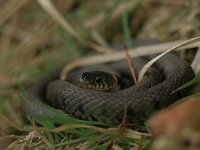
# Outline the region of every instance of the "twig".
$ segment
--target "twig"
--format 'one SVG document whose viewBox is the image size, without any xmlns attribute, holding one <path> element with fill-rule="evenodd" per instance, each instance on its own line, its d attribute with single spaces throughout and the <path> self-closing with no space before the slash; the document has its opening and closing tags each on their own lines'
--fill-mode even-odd
<svg viewBox="0 0 200 150">
<path fill-rule="evenodd" d="M 120 128 L 119 129 L 123 131 L 125 129 L 126 125 L 127 111 L 127 105 L 125 105 L 124 110 L 124 115 L 122 120 L 120 124 Z"/>
<path fill-rule="evenodd" d="M 138 83 L 136 75 L 135 69 L 130 56 L 128 50 L 128 49 L 125 45 L 125 50 L 126 58 L 128 62 L 131 72 L 134 83 L 135 84 L 137 84 Z"/>
</svg>

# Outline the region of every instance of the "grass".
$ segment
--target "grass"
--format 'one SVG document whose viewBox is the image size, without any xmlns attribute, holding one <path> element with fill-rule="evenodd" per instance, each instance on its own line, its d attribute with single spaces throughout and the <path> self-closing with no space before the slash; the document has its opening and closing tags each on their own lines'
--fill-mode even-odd
<svg viewBox="0 0 200 150">
<path fill-rule="evenodd" d="M 55 23 L 51 15 L 45 12 L 44 8 L 39 5 L 36 1 L 32 2 L 20 1 L 18 7 L 16 7 L 14 0 L 2 0 L 0 3 L 1 8 L 0 15 L 0 32 L 1 36 L 0 41 L 0 108 L 1 115 L 0 122 L 0 149 L 5 149 L 8 145 L 8 149 L 107 149 L 148 149 L 151 142 L 151 137 L 128 129 L 123 130 L 119 127 L 114 126 L 97 122 L 91 122 L 78 120 L 70 116 L 64 116 L 60 114 L 55 118 L 51 118 L 44 116 L 39 116 L 30 119 L 31 125 L 25 123 L 22 118 L 21 109 L 21 95 L 37 80 L 46 75 L 55 68 L 65 62 L 77 59 L 89 51 L 95 52 L 99 49 L 93 49 L 89 43 L 97 43 L 102 49 L 109 43 L 125 42 L 127 46 L 132 45 L 130 41 L 136 37 L 147 38 L 158 38 L 162 40 L 189 38 L 192 36 L 198 36 L 199 30 L 198 25 L 198 21 L 195 17 L 199 4 L 198 0 L 192 0 L 191 5 L 186 2 L 176 3 L 167 1 L 157 2 L 153 0 L 149 2 L 143 1 L 129 1 L 115 0 L 98 2 L 94 1 L 81 1 L 67 0 L 53 1 L 53 5 L 61 12 L 63 18 L 67 20 L 75 31 L 81 35 L 81 38 L 88 42 L 81 43 L 75 39 L 71 33 L 58 23 L 60 22 Z M 167 10 L 170 12 L 165 20 L 160 11 Z M 179 12 L 176 17 L 171 9 Z M 194 80 L 199 82 L 199 76 Z M 156 19 L 161 21 L 153 23 Z M 56 125 L 61 123 L 61 127 Z M 189 24 L 193 21 L 193 25 Z"/>
<path fill-rule="evenodd" d="M 183 85 L 174 91 L 175 92 L 181 91 L 182 90 L 193 85 L 200 83 L 200 74 L 199 74 L 195 76 L 195 78 L 188 82 Z"/>
<path fill-rule="evenodd" d="M 30 117 L 31 126 L 27 125 L 24 127 L 15 127 L 28 133 L 27 135 L 19 136 L 12 135 L 12 138 L 16 140 L 9 146 L 9 150 L 10 149 L 20 148 L 18 149 L 27 148 L 31 149 L 34 148 L 42 149 L 44 147 L 46 149 L 54 149 L 66 147 L 66 146 L 81 149 L 105 149 L 109 147 L 137 148 L 138 147 L 147 147 L 149 143 L 150 139 L 150 134 L 145 134 L 128 129 L 124 128 L 116 127 L 115 126 L 99 122 L 87 121 L 76 119 L 71 116 L 67 116 L 62 114 L 59 111 L 55 117 L 41 116 L 36 116 L 32 119 Z M 39 123 L 41 126 L 35 125 Z M 57 126 L 59 124 L 62 126 Z"/>
</svg>

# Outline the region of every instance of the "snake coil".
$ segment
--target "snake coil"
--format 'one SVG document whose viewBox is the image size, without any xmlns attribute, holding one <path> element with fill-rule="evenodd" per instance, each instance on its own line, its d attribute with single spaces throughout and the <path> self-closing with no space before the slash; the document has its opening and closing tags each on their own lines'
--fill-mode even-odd
<svg viewBox="0 0 200 150">
<path fill-rule="evenodd" d="M 180 98 L 180 93 L 177 92 L 172 94 L 173 91 L 194 77 L 193 71 L 189 64 L 182 60 L 173 53 L 168 53 L 157 61 L 147 72 L 142 80 L 136 85 L 129 86 L 119 91 L 111 93 L 107 92 L 90 90 L 81 88 L 74 84 L 75 76 L 73 75 L 82 72 L 77 69 L 71 73 L 72 78 L 72 82 L 59 80 L 59 76 L 61 69 L 59 69 L 34 85 L 29 89 L 23 99 L 23 109 L 26 115 L 44 114 L 49 116 L 53 116 L 56 114 L 49 108 L 52 107 L 59 109 L 68 114 L 70 114 L 80 119 L 98 121 L 108 123 L 119 124 L 122 120 L 126 111 L 126 122 L 137 125 L 142 123 L 149 113 L 168 105 Z M 108 63 L 105 65 L 122 74 L 130 74 L 130 73 L 126 60 Z M 134 57 L 133 62 L 136 67 L 136 71 L 139 72 L 142 66 L 152 58 L 152 56 L 145 57 L 135 58 Z M 98 66 L 98 65 L 92 68 L 98 69 Z M 99 69 L 102 70 L 102 65 Z M 87 66 L 83 69 L 87 69 Z"/>
</svg>

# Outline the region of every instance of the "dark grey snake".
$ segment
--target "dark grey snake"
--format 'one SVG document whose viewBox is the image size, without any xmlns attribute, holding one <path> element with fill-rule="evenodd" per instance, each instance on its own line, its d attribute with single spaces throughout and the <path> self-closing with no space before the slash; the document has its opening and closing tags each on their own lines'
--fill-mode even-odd
<svg viewBox="0 0 200 150">
<path fill-rule="evenodd" d="M 72 71 L 69 75 L 69 81 L 65 81 L 59 80 L 59 75 L 62 68 L 59 69 L 34 85 L 29 89 L 23 99 L 23 109 L 26 115 L 44 114 L 50 116 L 54 116 L 55 112 L 50 109 L 53 107 L 59 109 L 80 119 L 98 121 L 107 123 L 118 124 L 123 120 L 125 112 L 126 113 L 126 123 L 138 124 L 142 123 L 147 116 L 155 110 L 168 105 L 180 98 L 180 93 L 177 92 L 172 94 L 173 91 L 194 77 L 194 74 L 189 64 L 188 64 L 173 53 L 168 53 L 157 61 L 147 72 L 142 80 L 136 85 L 132 85 L 132 82 L 130 78 L 130 70 L 126 61 L 125 60 L 92 66 L 87 66 L 82 68 L 78 68 Z M 112 72 L 116 72 L 120 76 L 122 76 L 123 82 L 126 83 L 122 90 L 111 92 L 97 91 L 88 89 L 84 89 L 75 84 L 76 83 L 81 73 L 88 70 L 91 71 L 96 70 Z M 136 72 L 139 72 L 142 66 L 150 60 L 154 56 L 144 57 L 134 58 L 133 62 L 136 68 Z"/>
</svg>

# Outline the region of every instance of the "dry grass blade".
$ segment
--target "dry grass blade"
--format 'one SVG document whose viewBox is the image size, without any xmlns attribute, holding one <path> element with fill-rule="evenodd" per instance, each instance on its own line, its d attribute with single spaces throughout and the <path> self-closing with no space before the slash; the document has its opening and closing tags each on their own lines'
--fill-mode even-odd
<svg viewBox="0 0 200 150">
<path fill-rule="evenodd" d="M 35 136 L 36 132 L 37 131 L 31 131 L 33 132 L 29 132 L 29 133 L 25 138 L 24 140 L 27 141 L 32 142 Z M 26 143 L 24 143 L 22 144 L 20 149 L 25 149 Z"/>
<path fill-rule="evenodd" d="M 12 50 L 12 55 L 10 55 L 12 59 L 12 61 L 6 60 L 1 63 L 0 64 L 0 72 L 2 72 L 0 76 L 0 82 L 3 84 L 7 84 L 8 82 L 11 84 L 17 81 L 15 79 L 20 77 L 12 76 L 4 73 L 11 69 L 12 68 L 19 69 L 23 65 L 29 66 L 34 63 L 35 66 L 41 62 L 41 58 L 37 59 L 37 57 L 34 57 L 37 52 L 37 48 L 41 47 L 46 41 L 46 39 L 42 34 L 41 32 L 36 33 L 24 40 L 19 44 L 17 45 L 16 46 L 14 50 Z M 6 55 L 6 50 L 5 53 Z"/>
<path fill-rule="evenodd" d="M 146 72 L 150 66 L 163 56 L 168 53 L 179 48 L 184 47 L 193 43 L 199 42 L 200 40 L 200 36 L 193 38 L 179 44 L 167 50 L 161 54 L 157 56 L 146 64 L 142 69 L 140 72 L 138 79 L 139 82 L 143 77 Z M 200 46 L 200 43 L 199 44 Z"/>
<path fill-rule="evenodd" d="M 134 1 L 130 0 L 128 1 L 124 1 L 116 8 L 112 14 L 112 16 L 111 16 L 109 21 L 111 22 L 112 21 L 120 16 L 125 12 L 123 11 L 131 11 L 129 10 L 133 9 L 134 6 L 138 6 L 136 5 L 141 2 L 140 0 L 136 0 Z M 93 28 L 98 25 L 104 21 L 105 21 L 105 19 L 107 15 L 106 16 L 106 11 L 102 11 L 102 12 L 84 21 L 84 25 L 87 27 Z"/>
<path fill-rule="evenodd" d="M 18 1 L 14 0 L 11 0 L 8 2 L 0 8 L 0 25 L 5 22 L 8 18 L 14 14 L 28 2 L 28 0 L 22 0 Z"/>
<path fill-rule="evenodd" d="M 113 53 L 114 50 L 111 48 L 103 47 L 98 45 L 94 43 L 88 43 L 91 48 L 101 53 L 106 53 L 110 54 L 108 53 Z"/>
<path fill-rule="evenodd" d="M 197 51 L 194 59 L 191 66 L 192 66 L 193 69 L 195 73 L 196 74 L 200 73 L 200 46 Z"/>
<path fill-rule="evenodd" d="M 91 35 L 94 40 L 100 45 L 107 46 L 109 45 L 105 40 L 100 34 L 97 30 L 93 29 L 92 30 Z M 109 50 L 109 52 L 110 52 L 110 51 Z"/>
<path fill-rule="evenodd" d="M 12 20 L 10 20 L 10 21 L 6 27 L 5 28 L 3 32 L 1 37 L 3 38 L 1 40 L 0 38 L 1 43 L 1 47 L 2 47 L 0 51 L 5 51 L 6 49 L 10 49 L 12 39 L 16 34 L 15 35 L 16 31 L 16 27 L 19 20 L 19 18 L 17 15 L 14 19 L 14 16 Z"/>
<path fill-rule="evenodd" d="M 120 130 L 120 128 L 109 128 L 107 129 L 95 126 L 85 125 L 78 124 L 75 124 L 71 125 L 65 125 L 55 128 L 49 129 L 51 128 L 35 127 L 29 127 L 30 130 L 38 130 L 43 131 L 56 132 L 54 133 L 64 131 L 71 129 L 82 128 L 93 129 L 99 132 L 103 133 L 107 135 L 121 135 L 125 137 L 135 139 L 140 139 L 144 137 L 142 136 L 151 137 L 152 135 L 147 133 L 143 133 L 135 131 L 128 129 Z"/>
<path fill-rule="evenodd" d="M 113 19 L 117 18 L 118 17 L 124 13 L 124 11 L 129 11 L 135 7 L 140 3 L 141 3 L 141 0 L 133 0 L 135 1 L 130 0 L 128 1 L 124 1 L 124 3 L 119 5 L 119 6 L 113 13 L 111 17 Z"/>
<path fill-rule="evenodd" d="M 56 21 L 68 32 L 75 38 L 79 41 L 82 42 L 84 42 L 83 38 L 81 38 L 81 37 L 70 24 L 58 11 L 54 6 L 50 0 L 37 0 L 38 2 L 47 13 Z"/>
<path fill-rule="evenodd" d="M 50 0 L 37 0 L 38 2 L 47 13 L 60 25 L 69 33 L 76 39 L 80 42 L 86 45 L 87 45 L 95 50 L 99 51 L 98 52 L 109 53 L 112 51 L 108 48 L 105 48 L 101 47 L 96 44 L 85 40 L 85 38 L 83 37 L 77 32 L 76 31 L 70 24 L 59 12 L 54 6 L 51 2 Z"/>
<path fill-rule="evenodd" d="M 93 64 L 106 63 L 106 62 L 117 61 L 123 59 L 125 59 L 124 51 L 120 52 L 114 52 L 110 54 L 100 55 L 96 55 L 85 57 L 83 58 L 66 65 L 62 71 L 61 75 L 61 79 L 64 80 L 69 72 L 73 69 L 77 67 L 82 66 Z M 167 49 L 169 49 L 175 45 L 179 44 L 179 43 L 184 41 L 182 40 L 180 41 L 169 42 L 158 44 L 156 44 L 148 46 L 144 46 L 133 48 L 129 50 L 129 55 L 133 58 L 135 57 L 148 55 L 162 52 L 166 50 Z M 198 47 L 198 44 L 194 43 L 192 44 L 183 46 L 185 47 L 183 48 L 191 48 Z M 113 51 L 117 51 L 111 48 L 108 50 Z M 182 48 L 183 47 L 180 47 L 175 50 L 178 50 Z"/>
<path fill-rule="evenodd" d="M 23 131 L 21 132 L 26 131 L 28 131 L 22 128 L 18 125 L 12 121 L 10 120 L 6 117 L 2 115 L 1 114 L 0 118 L 4 120 L 6 122 L 12 127 L 18 130 L 19 131 Z"/>
<path fill-rule="evenodd" d="M 117 145 L 113 145 L 112 148 L 114 150 L 124 150 L 121 148 Z"/>
<path fill-rule="evenodd" d="M 17 139 L 11 143 L 7 148 L 9 150 L 18 149 L 22 150 L 29 149 L 47 149 L 47 146 L 52 149 L 53 149 L 53 148 L 51 144 L 43 134 L 44 133 L 39 132 L 35 130 L 28 132 L 28 135 L 24 136 L 14 136 L 12 137 Z"/>
</svg>

